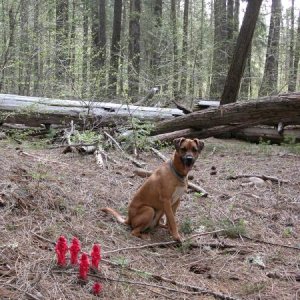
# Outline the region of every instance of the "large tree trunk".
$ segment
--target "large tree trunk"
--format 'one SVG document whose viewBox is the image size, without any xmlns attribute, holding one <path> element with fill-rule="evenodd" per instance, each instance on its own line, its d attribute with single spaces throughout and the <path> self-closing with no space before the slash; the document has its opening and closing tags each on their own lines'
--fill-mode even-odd
<svg viewBox="0 0 300 300">
<path fill-rule="evenodd" d="M 230 68 L 227 77 L 225 84 L 224 90 L 221 97 L 221 105 L 235 102 L 237 98 L 240 86 L 241 79 L 244 71 L 245 65 L 250 48 L 253 35 L 259 13 L 260 7 L 263 0 L 252 0 L 254 1 L 249 1 L 247 7 L 243 22 L 237 41 L 236 46 Z"/>
<path fill-rule="evenodd" d="M 62 75 L 65 74 L 65 70 L 67 67 L 67 52 L 68 30 L 68 0 L 57 0 L 56 3 L 56 42 L 55 40 L 56 47 L 55 52 L 56 50 L 56 72 L 57 86 L 60 86 L 60 82 L 66 77 Z"/>
<path fill-rule="evenodd" d="M 96 127 L 118 124 L 132 118 L 138 118 L 145 121 L 150 121 L 154 122 L 183 115 L 182 111 L 177 109 L 165 108 L 145 107 L 133 105 L 119 104 L 104 102 L 97 102 L 53 99 L 36 97 L 29 97 L 14 95 L 0 94 L 0 123 L 15 123 L 24 124 L 30 126 L 40 126 L 40 124 L 66 124 L 72 120 L 77 124 L 83 125 L 90 122 Z"/>
<path fill-rule="evenodd" d="M 187 65 L 188 45 L 188 30 L 189 4 L 189 0 L 185 0 L 184 3 L 184 10 L 183 27 L 182 46 L 182 50 L 181 69 L 182 67 L 181 77 L 180 90 L 182 95 L 186 95 L 187 72 Z"/>
<path fill-rule="evenodd" d="M 139 84 L 140 62 L 140 24 L 141 4 L 140 0 L 131 0 L 130 3 L 129 29 L 129 35 L 128 58 L 128 92 L 129 96 L 137 96 L 139 89 Z"/>
<path fill-rule="evenodd" d="M 173 120 L 168 120 L 157 124 L 152 132 L 153 135 L 165 133 L 185 129 L 189 129 L 200 130 L 205 128 L 209 128 L 226 125 L 237 125 L 246 123 L 249 124 L 262 124 L 271 122 L 276 123 L 282 121 L 289 122 L 297 119 L 297 123 L 300 118 L 300 93 L 296 93 L 292 94 L 286 94 L 272 97 L 268 97 L 260 101 L 242 102 L 234 103 L 221 106 L 218 108 L 213 108 L 201 111 L 199 111 L 183 116 L 179 117 Z"/>
<path fill-rule="evenodd" d="M 215 99 L 219 99 L 221 95 L 224 85 L 226 77 L 226 74 L 224 70 L 226 70 L 228 65 L 228 58 L 226 52 L 227 33 L 226 18 L 226 0 L 214 0 L 214 44 L 213 53 L 212 72 L 212 76 L 210 88 L 210 98 Z"/>
<path fill-rule="evenodd" d="M 171 0 L 171 15 L 172 32 L 173 52 L 173 80 L 172 84 L 173 90 L 173 94 L 175 98 L 176 99 L 178 95 L 178 84 L 179 86 L 178 79 L 178 73 L 179 75 L 178 66 L 178 53 L 177 34 L 177 24 L 176 20 L 177 16 L 176 11 L 176 0 Z"/>
<path fill-rule="evenodd" d="M 277 88 L 278 80 L 278 71 L 279 49 L 280 28 L 281 20 L 281 0 L 272 0 L 272 9 L 271 13 L 269 33 L 267 50 L 265 64 L 264 73 L 261 86 L 259 92 L 259 96 L 272 95 L 276 94 L 278 87 Z"/>
<path fill-rule="evenodd" d="M 110 94 L 115 95 L 117 94 L 117 87 L 119 63 L 120 46 L 121 34 L 122 9 L 122 0 L 115 0 L 114 3 L 114 7 L 113 28 L 111 46 L 110 68 L 109 85 Z"/>
<path fill-rule="evenodd" d="M 296 45 L 295 49 L 294 54 L 293 68 L 292 69 L 293 75 L 290 80 L 289 85 L 289 91 L 294 92 L 296 89 L 297 82 L 298 70 L 300 55 L 300 11 L 299 9 L 298 23 L 297 36 Z"/>
</svg>

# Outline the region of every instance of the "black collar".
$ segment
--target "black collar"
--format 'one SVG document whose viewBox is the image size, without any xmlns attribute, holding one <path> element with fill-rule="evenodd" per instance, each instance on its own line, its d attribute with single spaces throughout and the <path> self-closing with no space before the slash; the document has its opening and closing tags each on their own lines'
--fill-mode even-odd
<svg viewBox="0 0 300 300">
<path fill-rule="evenodd" d="M 169 166 L 171 171 L 175 176 L 176 177 L 182 182 L 185 182 L 186 176 L 180 174 L 176 169 L 172 161 L 173 160 L 169 160 Z"/>
</svg>

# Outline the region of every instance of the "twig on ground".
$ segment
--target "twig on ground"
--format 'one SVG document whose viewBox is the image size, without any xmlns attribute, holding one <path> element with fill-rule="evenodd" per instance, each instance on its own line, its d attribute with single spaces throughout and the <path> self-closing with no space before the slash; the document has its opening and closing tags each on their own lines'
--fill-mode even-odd
<svg viewBox="0 0 300 300">
<path fill-rule="evenodd" d="M 117 141 L 109 134 L 106 132 L 103 133 L 116 145 L 116 146 L 119 151 L 120 151 L 124 158 L 128 159 L 130 161 L 136 166 L 140 168 L 141 168 L 146 165 L 145 164 L 145 163 L 138 161 L 134 158 L 126 154 L 126 153 L 121 147 Z"/>
<path fill-rule="evenodd" d="M 57 164 L 64 166 L 68 166 L 68 164 L 66 164 L 66 163 L 53 160 L 44 159 L 44 158 L 34 155 L 28 153 L 23 151 L 24 150 L 18 150 L 18 154 L 21 156 L 25 156 L 33 159 L 36 160 L 46 163 Z"/>
<path fill-rule="evenodd" d="M 34 295 L 19 288 L 11 284 L 3 283 L 1 284 L 4 284 L 6 286 L 16 290 L 20 292 L 25 294 L 28 298 L 35 300 L 41 300 L 41 298 L 39 297 L 34 296 Z"/>
<path fill-rule="evenodd" d="M 249 236 L 242 235 L 242 237 L 255 242 L 260 243 L 261 243 L 269 245 L 281 247 L 285 248 L 292 249 L 300 251 L 300 247 L 287 245 L 283 244 L 273 243 L 274 242 L 265 241 L 249 237 Z"/>
<path fill-rule="evenodd" d="M 290 181 L 283 180 L 276 177 L 264 175 L 254 174 L 241 174 L 237 175 L 232 175 L 227 177 L 227 179 L 231 179 L 246 178 L 255 177 L 260 178 L 264 180 L 269 180 L 273 182 L 279 183 L 289 183 Z"/>
<path fill-rule="evenodd" d="M 188 187 L 193 190 L 199 192 L 200 192 L 202 197 L 206 197 L 208 196 L 208 192 L 198 185 L 194 184 L 195 183 L 188 182 Z M 152 147 L 150 149 L 164 161 L 166 162 L 168 160 L 161 152 L 156 149 Z"/>
<path fill-rule="evenodd" d="M 178 293 L 182 293 L 191 295 L 204 294 L 211 295 L 218 299 L 227 300 L 238 300 L 238 298 L 223 294 L 224 293 L 215 292 L 211 290 L 178 282 L 171 279 L 165 278 L 161 276 L 136 269 L 128 267 L 125 268 L 136 273 L 145 274 L 149 275 L 153 279 L 158 281 L 163 282 L 169 283 L 178 287 L 183 288 L 189 290 L 189 291 L 180 290 L 160 285 L 134 281 L 120 279 L 112 278 L 103 275 L 97 274 L 93 274 L 89 273 L 88 276 L 99 279 L 130 284 L 157 288 L 166 290 Z M 79 274 L 76 272 L 69 272 L 61 270 L 55 270 L 52 272 L 56 273 L 69 274 L 67 275 L 74 274 Z M 115 263 L 111 262 L 107 260 L 102 260 L 114 266 L 120 267 L 122 265 Z"/>
<path fill-rule="evenodd" d="M 176 245 L 180 245 L 180 243 L 176 241 L 169 241 L 167 242 L 161 242 L 148 244 L 137 246 L 128 247 L 122 248 L 117 249 L 104 252 L 102 253 L 105 254 L 109 254 L 122 251 L 129 250 L 133 250 L 147 248 L 157 247 L 161 246 Z M 224 229 L 219 229 L 221 230 L 217 230 L 209 232 L 198 233 L 186 238 L 183 242 L 189 241 L 190 240 L 196 237 L 212 234 L 217 233 L 224 231 Z"/>
</svg>

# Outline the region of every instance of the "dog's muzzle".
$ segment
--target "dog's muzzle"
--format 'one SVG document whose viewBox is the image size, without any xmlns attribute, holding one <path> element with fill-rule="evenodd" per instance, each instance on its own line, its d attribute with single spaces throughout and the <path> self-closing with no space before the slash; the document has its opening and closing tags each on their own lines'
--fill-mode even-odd
<svg viewBox="0 0 300 300">
<path fill-rule="evenodd" d="M 194 163 L 195 161 L 194 157 L 192 155 L 188 155 L 183 157 L 182 156 L 182 160 L 183 164 L 187 166 L 187 167 L 191 167 Z"/>
</svg>

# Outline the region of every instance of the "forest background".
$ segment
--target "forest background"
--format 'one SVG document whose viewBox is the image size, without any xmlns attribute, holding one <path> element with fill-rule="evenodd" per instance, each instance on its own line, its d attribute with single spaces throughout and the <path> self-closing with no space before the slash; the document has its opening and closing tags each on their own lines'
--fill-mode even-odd
<svg viewBox="0 0 300 300">
<path fill-rule="evenodd" d="M 145 95 L 152 87 L 159 87 L 159 94 L 154 98 L 162 105 L 169 105 L 169 99 L 180 99 L 190 106 L 195 98 L 219 99 L 222 93 L 239 31 L 248 1 L 236 0 L 172 0 L 168 1 L 156 0 L 151 1 L 133 0 L 57 0 L 47 1 L 41 0 L 17 1 L 9 0 L 1 2 L 0 25 L 0 92 L 23 95 L 42 96 L 54 98 L 93 99 L 104 101 L 113 98 L 117 102 L 135 102 Z M 299 86 L 300 28 L 300 4 L 292 0 L 263 0 L 240 87 L 239 99 L 249 99 L 285 91 L 295 91 Z"/>
</svg>

